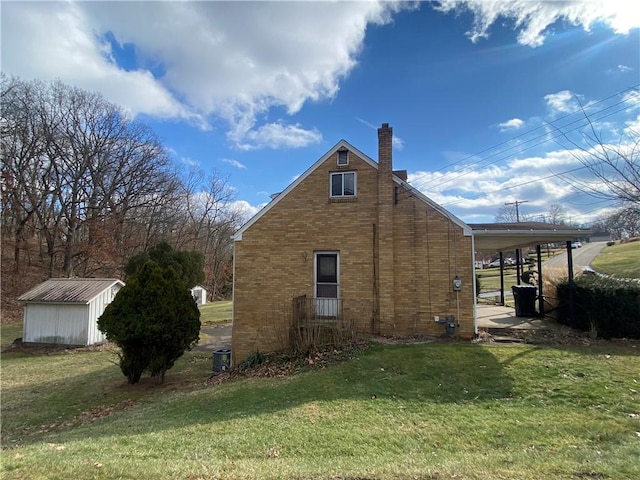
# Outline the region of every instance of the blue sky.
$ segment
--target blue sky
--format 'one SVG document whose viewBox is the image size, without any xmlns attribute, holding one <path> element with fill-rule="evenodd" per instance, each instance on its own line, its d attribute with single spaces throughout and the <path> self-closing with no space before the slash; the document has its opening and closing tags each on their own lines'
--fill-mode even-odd
<svg viewBox="0 0 640 480">
<path fill-rule="evenodd" d="M 236 195 L 236 205 L 249 215 L 259 209 L 342 138 L 376 160 L 378 125 L 388 122 L 395 131 L 394 168 L 408 170 L 410 183 L 468 223 L 491 221 L 504 202 L 525 201 L 520 211 L 539 221 L 553 203 L 564 206 L 573 223 L 587 223 L 614 205 L 579 193 L 571 181 L 595 182 L 571 154 L 569 141 L 557 134 L 560 128 L 578 143 L 586 128 L 578 101 L 593 118 L 595 128 L 607 142 L 618 143 L 631 132 L 640 132 L 640 18 L 629 1 L 534 2 L 445 1 L 438 3 L 417 2 L 1 2 L 2 28 L 2 72 L 28 79 L 55 79 L 100 93 L 155 129 L 183 172 L 192 165 L 227 178 Z"/>
</svg>

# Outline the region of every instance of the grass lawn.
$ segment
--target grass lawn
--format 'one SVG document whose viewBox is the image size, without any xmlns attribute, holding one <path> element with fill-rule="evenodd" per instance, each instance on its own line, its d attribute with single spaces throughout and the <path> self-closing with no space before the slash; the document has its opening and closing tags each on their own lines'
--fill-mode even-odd
<svg viewBox="0 0 640 480">
<path fill-rule="evenodd" d="M 230 322 L 232 319 L 232 301 L 215 301 L 217 302 L 212 302 L 199 306 L 201 314 L 201 324 L 204 326 Z"/>
<path fill-rule="evenodd" d="M 623 278 L 640 278 L 640 240 L 631 242 L 613 245 L 604 248 L 591 264 L 592 267 L 599 272 Z"/>
<path fill-rule="evenodd" d="M 500 290 L 500 268 L 489 268 L 491 269 L 476 270 L 481 286 L 481 292 L 495 292 Z M 504 284 L 505 292 L 511 292 L 511 285 L 517 285 L 516 271 L 515 267 L 510 267 L 504 271 Z"/>
<path fill-rule="evenodd" d="M 14 322 L 10 323 L 4 323 L 0 325 L 0 348 L 4 348 L 10 345 L 14 340 L 23 336 L 23 326 L 22 322 Z"/>
<path fill-rule="evenodd" d="M 127 386 L 109 350 L 36 355 L 20 352 L 2 353 L 2 479 L 177 479 L 303 479 L 373 478 L 470 479 L 640 479 L 640 342 L 598 343 L 589 347 L 436 343 L 374 346 L 354 354 L 351 360 L 282 377 L 239 378 L 215 385 L 208 384 L 211 366 L 207 353 L 189 352 L 168 372 L 165 384 L 159 386 L 144 378 L 140 385 Z"/>
</svg>

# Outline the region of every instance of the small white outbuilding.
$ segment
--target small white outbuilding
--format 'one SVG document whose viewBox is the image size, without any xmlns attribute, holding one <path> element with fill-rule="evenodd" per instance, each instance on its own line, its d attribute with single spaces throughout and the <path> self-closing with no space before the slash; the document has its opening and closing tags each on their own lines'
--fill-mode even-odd
<svg viewBox="0 0 640 480">
<path fill-rule="evenodd" d="M 207 302 L 207 292 L 205 288 L 199 285 L 197 285 L 191 289 L 191 293 L 197 305 L 205 305 Z"/>
<path fill-rule="evenodd" d="M 24 303 L 23 343 L 52 344 L 59 345 L 80 346 L 91 345 L 105 340 L 104 334 L 97 329 L 97 322 L 105 308 L 114 298 L 118 291 L 124 286 L 123 282 L 117 279 L 83 278 L 54 278 L 46 281 L 20 296 L 17 301 Z"/>
</svg>

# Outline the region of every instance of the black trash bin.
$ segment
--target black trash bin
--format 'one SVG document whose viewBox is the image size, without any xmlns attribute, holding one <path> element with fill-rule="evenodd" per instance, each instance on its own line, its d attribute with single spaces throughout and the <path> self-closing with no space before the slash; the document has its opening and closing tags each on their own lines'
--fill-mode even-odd
<svg viewBox="0 0 640 480">
<path fill-rule="evenodd" d="M 534 285 L 515 285 L 511 287 L 514 298 L 516 315 L 518 317 L 537 317 L 537 313 L 535 308 L 535 304 L 537 289 Z"/>
<path fill-rule="evenodd" d="M 213 372 L 222 372 L 230 370 L 231 358 L 231 349 L 218 349 L 213 352 Z"/>
</svg>

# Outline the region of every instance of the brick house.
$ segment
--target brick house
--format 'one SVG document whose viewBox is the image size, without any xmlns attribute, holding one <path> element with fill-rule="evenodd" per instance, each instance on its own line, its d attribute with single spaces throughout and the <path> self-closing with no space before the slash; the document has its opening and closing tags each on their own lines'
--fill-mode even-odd
<svg viewBox="0 0 640 480">
<path fill-rule="evenodd" d="M 345 317 L 362 331 L 383 335 L 441 335 L 445 328 L 433 318 L 455 317 L 456 335 L 469 339 L 475 335 L 474 306 L 473 232 L 470 227 L 408 184 L 404 171 L 394 172 L 392 164 L 392 130 L 386 123 L 378 131 L 378 164 L 344 140 L 339 142 L 241 228 L 234 237 L 234 260 L 233 361 L 240 362 L 256 351 L 268 352 L 286 346 L 292 310 L 297 299 L 306 299 L 323 318 Z"/>
</svg>

